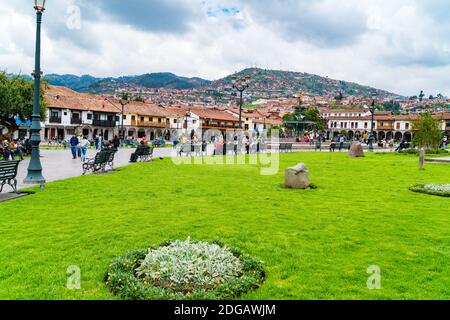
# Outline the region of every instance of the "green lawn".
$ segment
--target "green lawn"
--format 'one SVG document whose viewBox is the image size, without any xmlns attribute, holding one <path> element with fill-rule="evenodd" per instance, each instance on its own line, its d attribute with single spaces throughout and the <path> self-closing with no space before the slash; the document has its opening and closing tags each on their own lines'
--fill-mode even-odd
<svg viewBox="0 0 450 320">
<path fill-rule="evenodd" d="M 392 154 L 370 154 L 365 158 L 351 159 L 344 153 L 293 153 L 282 155 L 279 174 L 272 176 L 262 176 L 257 166 L 175 165 L 168 159 L 121 168 L 119 172 L 107 175 L 91 175 L 48 184 L 44 192 L 35 188 L 36 194 L 0 204 L 0 299 L 114 299 L 102 281 L 111 260 L 130 250 L 156 244 L 168 238 L 210 240 L 218 238 L 264 261 L 267 272 L 266 283 L 257 291 L 244 295 L 247 299 L 450 299 L 450 203 L 448 198 L 418 194 L 407 190 L 415 183 L 450 183 L 450 166 L 446 164 L 426 164 L 426 170 L 418 171 L 418 157 Z M 303 161 L 309 166 L 312 182 L 319 188 L 306 191 L 295 191 L 282 188 L 284 168 Z M 368 290 L 366 286 L 368 265 L 379 265 L 382 273 L 382 290 Z M 66 289 L 66 268 L 71 265 L 81 266 L 81 290 Z"/>
</svg>

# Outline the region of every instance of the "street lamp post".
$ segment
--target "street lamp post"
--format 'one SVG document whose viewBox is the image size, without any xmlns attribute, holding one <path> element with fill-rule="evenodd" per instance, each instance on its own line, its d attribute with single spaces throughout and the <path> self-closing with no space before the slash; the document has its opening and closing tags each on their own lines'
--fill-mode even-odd
<svg viewBox="0 0 450 320">
<path fill-rule="evenodd" d="M 35 69 L 33 73 L 34 81 L 34 94 L 32 118 L 32 123 L 30 128 L 32 149 L 30 162 L 28 168 L 28 172 L 24 182 L 26 184 L 40 184 L 41 188 L 44 188 L 45 180 L 42 174 L 42 166 L 40 160 L 40 153 L 39 146 L 41 141 L 40 134 L 41 129 L 40 106 L 40 94 L 41 66 L 40 60 L 41 52 L 41 30 L 42 16 L 45 9 L 45 0 L 35 0 L 35 7 L 37 19 L 35 61 Z"/>
<path fill-rule="evenodd" d="M 376 103 L 376 93 L 372 93 L 372 103 L 370 108 L 371 116 L 371 131 L 369 137 L 369 144 L 368 146 L 369 152 L 373 152 L 374 151 L 373 147 L 373 143 L 375 139 L 374 134 L 374 118 Z"/>
<path fill-rule="evenodd" d="M 121 123 L 119 136 L 122 148 L 123 146 L 123 142 L 125 138 L 124 125 L 123 119 L 124 117 L 124 110 L 125 106 L 129 104 L 131 102 L 126 98 L 121 98 L 119 101 L 121 108 L 118 107 L 107 98 L 105 98 L 105 101 L 107 101 L 116 108 L 116 109 L 121 110 Z"/>
<path fill-rule="evenodd" d="M 243 92 L 247 89 L 249 88 L 249 83 L 251 78 L 249 75 L 245 76 L 242 76 L 239 80 L 236 75 L 232 75 L 232 84 L 233 88 L 240 92 L 239 109 L 239 128 L 242 129 L 242 118 L 243 98 Z"/>
</svg>

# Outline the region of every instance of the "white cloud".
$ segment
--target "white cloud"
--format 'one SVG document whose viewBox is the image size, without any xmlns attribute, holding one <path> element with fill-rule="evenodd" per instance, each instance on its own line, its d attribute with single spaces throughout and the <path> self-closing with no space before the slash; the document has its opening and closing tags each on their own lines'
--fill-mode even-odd
<svg viewBox="0 0 450 320">
<path fill-rule="evenodd" d="M 149 24 L 145 23 L 145 12 L 136 13 L 140 6 L 132 6 L 123 19 L 112 19 L 119 12 L 104 12 L 94 7 L 95 2 L 65 0 L 47 2 L 48 10 L 44 13 L 43 36 L 43 69 L 48 73 L 91 74 L 97 76 L 115 76 L 150 72 L 167 71 L 186 76 L 200 76 L 213 80 L 251 65 L 276 69 L 280 68 L 313 73 L 373 86 L 409 96 L 423 90 L 430 94 L 442 93 L 450 96 L 450 84 L 447 80 L 450 69 L 450 43 L 446 36 L 450 30 L 450 23 L 442 23 L 442 3 L 435 7 L 424 0 L 371 1 L 367 0 L 347 0 L 344 5 L 339 0 L 303 1 L 267 1 L 265 6 L 255 7 L 254 1 L 220 0 L 197 1 L 177 0 L 180 5 L 176 11 L 152 1 L 145 9 L 157 8 L 163 17 Z M 30 73 L 33 68 L 35 27 L 33 9 L 21 2 L 7 2 L 0 9 L 0 68 L 13 72 Z M 82 30 L 71 30 L 66 27 L 67 7 L 74 3 L 80 5 L 82 17 Z M 133 13 L 137 18 L 133 24 Z"/>
</svg>

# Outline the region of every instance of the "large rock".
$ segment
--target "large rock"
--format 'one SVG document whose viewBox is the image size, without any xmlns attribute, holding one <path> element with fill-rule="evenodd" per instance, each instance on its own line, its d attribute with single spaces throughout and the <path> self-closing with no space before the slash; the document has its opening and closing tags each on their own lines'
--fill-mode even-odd
<svg viewBox="0 0 450 320">
<path fill-rule="evenodd" d="M 300 163 L 296 165 L 296 166 L 288 168 L 285 171 L 285 187 L 295 189 L 306 189 L 310 186 L 309 177 L 309 172 L 305 164 L 304 163 Z"/>
<path fill-rule="evenodd" d="M 364 153 L 363 149 L 362 144 L 356 141 L 354 141 L 351 146 L 349 152 L 349 156 L 355 158 L 360 157 L 364 157 Z"/>
</svg>

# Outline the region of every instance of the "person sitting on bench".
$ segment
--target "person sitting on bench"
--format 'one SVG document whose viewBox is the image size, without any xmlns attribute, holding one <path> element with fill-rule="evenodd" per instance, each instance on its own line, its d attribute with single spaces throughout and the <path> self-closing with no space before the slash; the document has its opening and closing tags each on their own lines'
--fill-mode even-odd
<svg viewBox="0 0 450 320">
<path fill-rule="evenodd" d="M 147 147 L 147 146 L 144 140 L 141 140 L 141 141 L 136 150 L 132 155 L 131 153 L 130 162 L 134 163 L 137 162 L 138 159 L 137 154 L 139 154 L 138 150 L 141 150 Z"/>
</svg>

